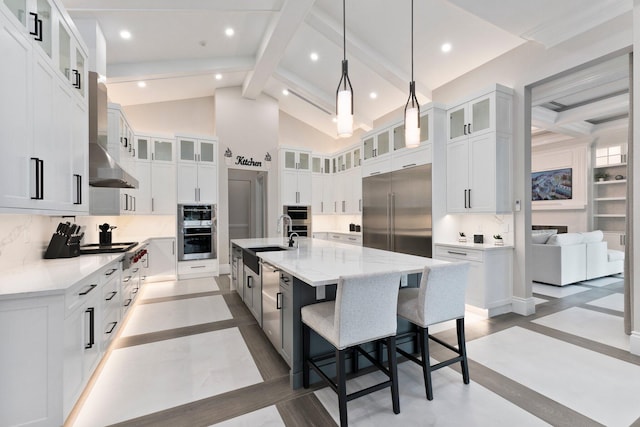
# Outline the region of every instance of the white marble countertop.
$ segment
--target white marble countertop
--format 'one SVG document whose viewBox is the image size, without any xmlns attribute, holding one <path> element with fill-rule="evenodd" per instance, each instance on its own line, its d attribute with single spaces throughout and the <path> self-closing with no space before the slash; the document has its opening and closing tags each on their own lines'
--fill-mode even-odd
<svg viewBox="0 0 640 427">
<path fill-rule="evenodd" d="M 319 233 L 329 233 L 346 235 L 357 236 L 362 236 L 362 232 L 358 232 L 345 230 L 315 230 L 314 233 L 318 232 Z"/>
<path fill-rule="evenodd" d="M 298 247 L 282 251 L 266 252 L 257 252 L 258 257 L 269 263 L 278 267 L 312 286 L 320 286 L 337 283 L 339 276 L 345 275 L 391 271 L 397 270 L 403 273 L 417 273 L 422 271 L 425 266 L 446 263 L 446 261 L 435 260 L 428 258 L 351 245 L 319 239 L 300 238 Z M 287 239 L 277 237 L 273 238 L 231 240 L 231 243 L 244 248 L 252 248 L 264 246 L 287 246 Z"/>
<path fill-rule="evenodd" d="M 17 298 L 33 296 L 42 296 L 62 294 L 69 288 L 114 261 L 118 260 L 123 257 L 123 253 L 110 254 L 83 255 L 71 258 L 45 259 L 0 272 L 0 299 Z"/>
<path fill-rule="evenodd" d="M 459 248 L 466 249 L 487 250 L 491 250 L 514 249 L 514 245 L 496 245 L 492 243 L 474 244 L 476 243 L 470 242 L 463 243 L 457 242 L 441 242 L 439 243 L 434 243 L 434 246 L 443 246 Z"/>
</svg>

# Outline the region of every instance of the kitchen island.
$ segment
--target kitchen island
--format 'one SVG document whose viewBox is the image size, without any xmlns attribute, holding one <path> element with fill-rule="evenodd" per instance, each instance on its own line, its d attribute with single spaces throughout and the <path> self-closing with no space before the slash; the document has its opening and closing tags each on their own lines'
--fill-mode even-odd
<svg viewBox="0 0 640 427">
<path fill-rule="evenodd" d="M 245 256 L 255 256 L 260 259 L 260 271 L 254 274 L 245 267 L 243 277 L 238 277 L 238 292 L 249 306 L 249 301 L 254 305 L 252 312 L 280 354 L 290 367 L 290 383 L 293 388 L 299 388 L 302 384 L 302 349 L 300 309 L 306 305 L 334 299 L 339 277 L 345 275 L 394 271 L 399 271 L 403 274 L 402 286 L 418 286 L 420 275 L 425 266 L 446 263 L 428 258 L 345 244 L 318 239 L 298 238 L 298 247 L 289 248 L 287 239 L 279 238 L 244 239 L 232 240 L 230 253 L 238 253 L 240 249 L 244 250 Z M 274 282 L 270 277 L 275 271 L 279 278 L 279 296 L 275 298 L 263 298 L 263 304 L 275 304 L 274 311 L 266 306 L 255 309 L 256 297 L 244 298 L 242 293 L 249 289 L 253 292 L 264 284 Z M 319 355 L 329 352 L 332 348 L 319 336 L 312 333 L 311 344 L 311 352 L 313 356 Z M 277 340 L 272 339 L 273 323 L 268 318 L 277 308 L 280 320 L 275 328 L 275 335 L 281 334 Z M 398 345 L 413 351 L 413 337 L 398 340 Z M 400 319 L 398 326 L 398 334 L 411 330 L 412 325 Z M 366 359 L 361 359 L 361 366 L 367 366 Z M 268 251 L 259 251 L 267 247 L 272 249 Z M 368 349 L 372 352 L 376 349 L 372 346 Z M 250 283 L 246 287 L 247 279 Z M 396 304 L 396 300 L 389 303 Z"/>
</svg>

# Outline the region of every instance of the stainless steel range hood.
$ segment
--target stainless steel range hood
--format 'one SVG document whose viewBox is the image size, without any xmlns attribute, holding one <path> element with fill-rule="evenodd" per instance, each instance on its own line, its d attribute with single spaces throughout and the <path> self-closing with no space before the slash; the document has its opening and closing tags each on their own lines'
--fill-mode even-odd
<svg viewBox="0 0 640 427">
<path fill-rule="evenodd" d="M 98 80 L 98 74 L 94 72 L 89 72 L 89 178 L 89 185 L 95 187 L 120 188 L 138 188 L 138 181 L 121 167 L 107 151 L 107 131 L 108 127 L 107 112 L 108 99 L 106 86 Z"/>
</svg>

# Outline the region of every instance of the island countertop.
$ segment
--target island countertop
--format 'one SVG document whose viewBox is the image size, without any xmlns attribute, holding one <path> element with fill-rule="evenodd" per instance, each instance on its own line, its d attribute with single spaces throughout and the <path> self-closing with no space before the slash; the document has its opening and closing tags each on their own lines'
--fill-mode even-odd
<svg viewBox="0 0 640 427">
<path fill-rule="evenodd" d="M 299 238 L 299 247 L 281 251 L 263 252 L 258 252 L 256 256 L 267 262 L 298 278 L 311 286 L 321 286 L 337 283 L 339 277 L 345 275 L 386 272 L 396 270 L 406 274 L 419 273 L 428 265 L 442 264 L 447 262 L 423 257 L 333 242 L 320 239 L 304 238 Z M 287 239 L 280 237 L 272 238 L 244 239 L 231 240 L 231 243 L 246 249 L 268 246 L 278 246 L 287 247 Z"/>
</svg>

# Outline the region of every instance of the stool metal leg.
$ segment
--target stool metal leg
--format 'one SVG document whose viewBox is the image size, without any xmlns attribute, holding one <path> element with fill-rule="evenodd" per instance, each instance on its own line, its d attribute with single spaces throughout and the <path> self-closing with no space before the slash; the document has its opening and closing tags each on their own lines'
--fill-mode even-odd
<svg viewBox="0 0 640 427">
<path fill-rule="evenodd" d="M 466 344 L 464 326 L 464 317 L 456 320 L 457 333 L 458 343 L 458 347 L 460 354 L 462 358 L 461 363 L 461 368 L 463 379 L 464 384 L 469 384 L 469 373 L 467 357 L 466 350 Z"/>
<path fill-rule="evenodd" d="M 345 366 L 346 360 L 345 355 L 348 350 L 336 350 L 336 372 L 337 376 L 336 381 L 338 395 L 340 419 L 340 423 L 341 427 L 347 427 L 348 423 L 347 412 L 347 400 L 346 377 L 346 371 Z"/>
<path fill-rule="evenodd" d="M 422 361 L 422 365 L 424 378 L 426 391 L 426 395 L 428 400 L 433 400 L 433 394 L 431 380 L 431 368 L 429 354 L 429 343 L 428 328 L 419 328 L 419 338 L 421 350 Z"/>
<path fill-rule="evenodd" d="M 303 340 L 303 388 L 309 388 L 309 362 L 308 362 L 310 351 L 310 328 L 304 323 L 302 324 Z"/>
<path fill-rule="evenodd" d="M 391 381 L 391 391 L 393 406 L 393 410 L 396 415 L 400 413 L 399 393 L 398 378 L 397 369 L 396 346 L 396 336 L 392 336 L 387 339 L 388 360 L 390 377 Z"/>
</svg>

